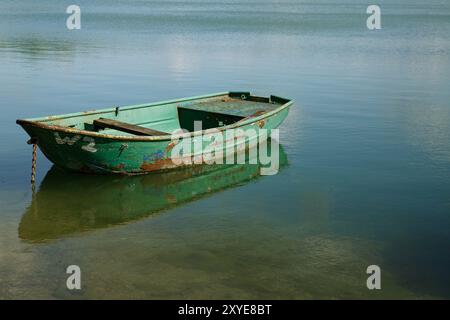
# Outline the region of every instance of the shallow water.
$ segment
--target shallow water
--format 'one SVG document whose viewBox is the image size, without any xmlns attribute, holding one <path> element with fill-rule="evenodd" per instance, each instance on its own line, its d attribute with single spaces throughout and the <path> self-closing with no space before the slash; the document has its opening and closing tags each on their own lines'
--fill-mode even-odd
<svg viewBox="0 0 450 320">
<path fill-rule="evenodd" d="M 329 1 L 77 1 L 82 11 L 82 30 L 68 31 L 65 26 L 67 4 L 48 1 L 5 1 L 0 2 L 0 168 L 0 298 L 415 298 L 450 298 L 450 90 L 450 4 L 446 1 L 379 1 L 382 11 L 382 31 L 369 31 L 366 27 L 366 2 L 354 0 L 339 4 Z M 39 153 L 38 158 L 38 183 L 34 196 L 29 185 L 31 150 L 24 132 L 13 122 L 18 118 L 73 112 L 100 107 L 135 104 L 223 91 L 248 90 L 261 95 L 275 94 L 292 98 L 297 101 L 281 129 L 280 138 L 286 163 L 277 175 L 258 177 L 252 168 L 229 168 L 227 173 L 209 173 L 184 180 L 182 175 L 127 178 L 81 176 L 58 171 Z M 82 271 L 82 291 L 72 292 L 65 288 L 67 265 L 78 264 Z M 366 267 L 375 263 L 382 269 L 382 291 L 369 291 L 366 287 Z M 186 195 L 184 190 L 195 190 L 197 194 Z"/>
</svg>

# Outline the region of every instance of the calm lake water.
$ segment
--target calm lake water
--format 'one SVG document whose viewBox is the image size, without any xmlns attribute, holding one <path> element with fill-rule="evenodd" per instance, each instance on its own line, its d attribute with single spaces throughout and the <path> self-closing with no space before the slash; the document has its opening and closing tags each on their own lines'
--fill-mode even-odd
<svg viewBox="0 0 450 320">
<path fill-rule="evenodd" d="M 66 7 L 75 1 L 0 1 L 0 298 L 225 298 L 287 298 L 450 298 L 450 3 L 446 1 L 377 1 L 382 10 L 382 30 L 369 31 L 366 27 L 368 1 L 349 0 L 342 4 L 332 1 L 137 1 L 76 0 L 82 11 L 82 30 L 66 30 Z M 36 192 L 32 193 L 29 182 L 32 150 L 22 129 L 14 123 L 16 119 L 184 97 L 230 90 L 248 90 L 261 95 L 275 94 L 292 98 L 296 101 L 280 132 L 283 166 L 276 176 L 258 176 L 253 166 L 218 168 L 191 176 L 190 172 L 127 178 L 78 175 L 58 170 L 39 152 Z M 82 291 L 71 292 L 66 289 L 66 267 L 75 264 L 82 268 Z M 369 291 L 366 287 L 366 266 L 379 265 L 382 272 L 382 290 Z"/>
</svg>

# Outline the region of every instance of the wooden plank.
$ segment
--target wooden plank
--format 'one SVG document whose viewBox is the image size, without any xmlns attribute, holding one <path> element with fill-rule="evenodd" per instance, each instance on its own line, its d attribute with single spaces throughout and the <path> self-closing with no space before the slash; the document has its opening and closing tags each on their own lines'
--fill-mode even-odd
<svg viewBox="0 0 450 320">
<path fill-rule="evenodd" d="M 143 136 L 153 136 L 168 135 L 168 133 L 147 128 L 115 120 L 103 118 L 99 118 L 101 119 L 94 120 L 93 123 L 96 128 L 101 128 L 105 129 L 107 128 L 125 132 L 136 135 Z"/>
<path fill-rule="evenodd" d="M 288 103 L 291 100 L 283 98 L 277 96 L 271 95 L 270 98 L 271 101 L 274 102 L 282 104 Z"/>
<path fill-rule="evenodd" d="M 270 98 L 265 97 L 253 96 L 250 95 L 247 100 L 255 102 L 268 103 L 270 103 Z"/>
<path fill-rule="evenodd" d="M 231 118 L 229 119 L 233 121 L 231 122 L 235 122 L 242 119 L 244 117 L 242 116 L 229 113 L 225 112 L 228 110 L 224 109 L 223 112 L 210 111 L 207 109 L 201 109 L 181 107 L 177 107 L 177 109 L 182 111 L 187 110 L 199 113 L 201 113 L 213 116 L 226 117 Z"/>
<path fill-rule="evenodd" d="M 242 99 L 244 100 L 248 98 L 249 95 L 250 97 L 250 92 L 229 92 L 229 97 L 233 98 L 237 98 Z"/>
</svg>

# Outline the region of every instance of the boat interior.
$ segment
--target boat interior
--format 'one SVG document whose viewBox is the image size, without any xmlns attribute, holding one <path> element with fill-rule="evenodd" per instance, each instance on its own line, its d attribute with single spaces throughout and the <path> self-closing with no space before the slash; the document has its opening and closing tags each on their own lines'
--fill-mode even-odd
<svg viewBox="0 0 450 320">
<path fill-rule="evenodd" d="M 251 118 L 256 117 L 273 110 L 290 101 L 276 96 L 264 97 L 253 96 L 248 92 L 230 92 L 225 94 L 164 102 L 151 104 L 119 107 L 58 116 L 53 116 L 33 120 L 48 124 L 114 135 L 160 136 L 170 134 L 174 131 L 181 128 L 190 132 L 194 131 L 194 121 L 202 121 L 202 129 L 209 129 L 228 125 Z"/>
</svg>

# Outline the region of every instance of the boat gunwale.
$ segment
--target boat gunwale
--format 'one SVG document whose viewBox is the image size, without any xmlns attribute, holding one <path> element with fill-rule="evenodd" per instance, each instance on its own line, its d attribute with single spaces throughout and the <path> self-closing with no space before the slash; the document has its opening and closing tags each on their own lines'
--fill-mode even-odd
<svg viewBox="0 0 450 320">
<path fill-rule="evenodd" d="M 288 101 L 287 102 L 270 111 L 264 113 L 258 116 L 236 122 L 226 126 L 218 127 L 197 131 L 182 133 L 175 135 L 171 134 L 155 136 L 130 136 L 107 134 L 62 126 L 45 124 L 45 120 L 56 120 L 60 117 L 68 118 L 83 115 L 91 115 L 114 111 L 114 108 L 109 108 L 62 115 L 28 119 L 19 119 L 15 122 L 22 126 L 31 126 L 52 131 L 62 132 L 99 138 L 124 141 L 135 141 L 139 142 L 152 141 L 167 141 L 176 138 L 184 138 L 213 133 L 241 127 L 255 123 L 267 118 L 285 109 L 293 104 L 294 100 L 283 98 Z M 213 94 L 158 102 L 147 104 L 143 104 L 121 107 L 121 110 L 130 110 L 161 105 L 188 101 L 221 96 L 228 95 L 232 92 L 223 92 Z"/>
</svg>

